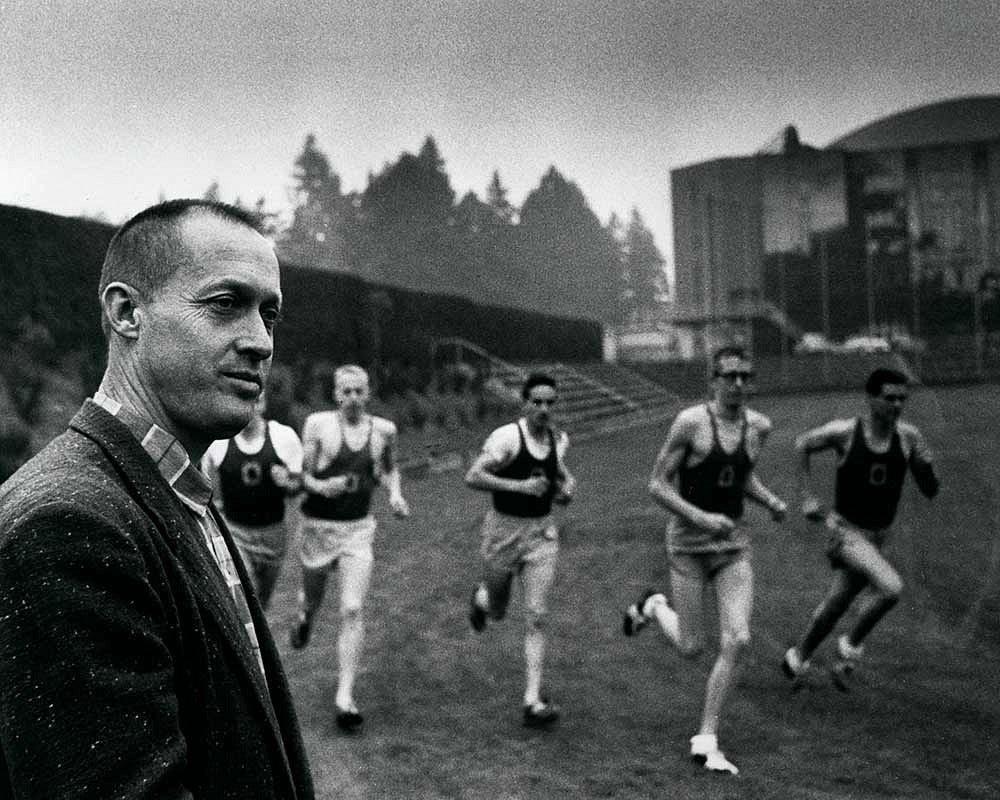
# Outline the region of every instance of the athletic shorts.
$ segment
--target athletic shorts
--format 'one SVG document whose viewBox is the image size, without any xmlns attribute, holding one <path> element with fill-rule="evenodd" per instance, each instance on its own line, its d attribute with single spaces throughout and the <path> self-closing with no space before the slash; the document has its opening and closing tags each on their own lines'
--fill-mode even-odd
<svg viewBox="0 0 1000 800">
<path fill-rule="evenodd" d="M 681 552 L 670 552 L 670 569 L 687 577 L 698 578 L 705 582 L 712 580 L 719 571 L 733 564 L 752 559 L 749 547 L 736 550 L 691 553 Z"/>
<path fill-rule="evenodd" d="M 524 564 L 554 560 L 558 553 L 558 529 L 551 515 L 532 518 L 525 518 L 502 514 L 491 508 L 487 513 L 481 529 L 481 555 L 489 568 L 494 571 L 518 572 Z"/>
<path fill-rule="evenodd" d="M 827 515 L 825 524 L 828 530 L 828 540 L 826 553 L 831 565 L 838 569 L 847 566 L 843 555 L 863 542 L 872 545 L 880 551 L 889 538 L 890 528 L 873 531 L 855 526 L 835 512 L 831 512 Z"/>
<path fill-rule="evenodd" d="M 372 545 L 377 525 L 374 516 L 369 515 L 357 520 L 329 520 L 307 516 L 303 518 L 300 556 L 302 565 L 308 569 L 323 569 L 331 567 L 340 557 L 351 557 L 372 560 Z"/>
<path fill-rule="evenodd" d="M 248 526 L 227 519 L 226 522 L 236 545 L 245 563 L 266 564 L 280 563 L 285 555 L 287 543 L 287 527 L 284 520 L 269 525 L 259 526 Z"/>
<path fill-rule="evenodd" d="M 677 515 L 671 515 L 666 526 L 665 541 L 669 553 L 724 553 L 749 548 L 750 542 L 748 527 L 742 519 L 736 521 L 736 528 L 728 534 L 717 535 L 689 523 Z"/>
</svg>

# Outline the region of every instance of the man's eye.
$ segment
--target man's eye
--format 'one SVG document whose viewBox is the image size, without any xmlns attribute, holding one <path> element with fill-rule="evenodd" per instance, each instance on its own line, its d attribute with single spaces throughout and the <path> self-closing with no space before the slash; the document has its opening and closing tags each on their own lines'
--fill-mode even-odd
<svg viewBox="0 0 1000 800">
<path fill-rule="evenodd" d="M 234 309 L 236 305 L 236 299 L 230 295 L 223 295 L 211 298 L 210 302 L 213 307 L 221 311 L 230 311 Z"/>
<path fill-rule="evenodd" d="M 266 308 L 261 311 L 261 316 L 265 324 L 269 328 L 274 327 L 281 319 L 281 314 L 279 310 L 274 308 Z"/>
</svg>

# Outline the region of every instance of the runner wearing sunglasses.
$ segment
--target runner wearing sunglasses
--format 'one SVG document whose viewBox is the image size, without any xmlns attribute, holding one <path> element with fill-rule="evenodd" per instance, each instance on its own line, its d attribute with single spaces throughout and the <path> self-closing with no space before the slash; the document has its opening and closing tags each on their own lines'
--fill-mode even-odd
<svg viewBox="0 0 1000 800">
<path fill-rule="evenodd" d="M 771 428 L 769 418 L 745 406 L 753 371 L 751 361 L 741 347 L 723 347 L 713 356 L 712 400 L 681 411 L 674 420 L 653 471 L 649 487 L 653 499 L 672 513 L 667 532 L 672 606 L 662 592 L 649 590 L 625 611 L 624 635 L 632 636 L 654 619 L 671 644 L 685 657 L 694 658 L 703 650 L 705 637 L 701 621 L 706 586 L 715 587 L 719 620 L 719 651 L 708 677 L 700 728 L 691 739 L 690 756 L 713 772 L 737 774 L 738 770 L 720 751 L 717 737 L 722 707 L 736 680 L 736 673 L 750 639 L 750 622 L 753 594 L 750 536 L 742 518 L 746 497 L 765 507 L 776 521 L 784 518 L 787 506 L 758 480 L 754 469 Z"/>
</svg>

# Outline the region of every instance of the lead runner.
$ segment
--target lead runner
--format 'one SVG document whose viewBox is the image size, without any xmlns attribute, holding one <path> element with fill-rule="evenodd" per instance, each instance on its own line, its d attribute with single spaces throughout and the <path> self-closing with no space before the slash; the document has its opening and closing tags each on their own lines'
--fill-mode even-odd
<svg viewBox="0 0 1000 800">
<path fill-rule="evenodd" d="M 753 587 L 750 538 L 742 519 L 745 496 L 768 508 L 775 520 L 784 519 L 787 506 L 758 480 L 754 469 L 771 428 L 769 418 L 745 406 L 747 388 L 753 376 L 753 366 L 742 347 L 721 347 L 713 356 L 712 401 L 682 410 L 674 421 L 656 463 L 649 486 L 653 498 L 673 514 L 667 532 L 673 608 L 663 593 L 650 590 L 626 610 L 623 625 L 625 635 L 632 636 L 654 618 L 670 643 L 684 656 L 692 659 L 702 651 L 704 634 L 700 626 L 704 589 L 713 584 L 716 591 L 720 631 L 718 656 L 708 677 L 700 729 L 690 740 L 690 756 L 713 772 L 737 774 L 739 769 L 718 748 L 718 730 L 722 707 L 736 679 L 736 669 L 749 642 Z"/>
<path fill-rule="evenodd" d="M 867 417 L 834 420 L 801 435 L 795 442 L 799 458 L 803 513 L 813 521 L 823 521 L 831 534 L 827 553 L 834 571 L 834 579 L 825 599 L 819 604 L 801 641 L 787 651 L 781 665 L 787 677 L 797 682 L 808 672 L 810 658 L 863 588 L 871 593 L 852 630 L 837 639 L 837 656 L 831 674 L 836 687 L 846 692 L 863 651 L 863 641 L 885 614 L 896 605 L 903 587 L 901 578 L 881 552 L 891 533 L 907 469 L 912 473 L 920 491 L 929 499 L 935 496 L 940 488 L 930 451 L 917 427 L 899 420 L 908 394 L 908 379 L 898 371 L 881 368 L 872 373 L 865 384 L 869 407 Z M 831 449 L 838 454 L 834 509 L 826 513 L 810 486 L 811 455 Z"/>
</svg>

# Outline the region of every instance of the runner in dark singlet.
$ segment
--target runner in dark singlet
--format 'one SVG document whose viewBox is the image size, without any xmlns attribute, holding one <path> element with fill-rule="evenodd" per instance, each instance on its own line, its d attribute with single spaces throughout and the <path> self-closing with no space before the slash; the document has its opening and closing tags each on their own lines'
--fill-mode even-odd
<svg viewBox="0 0 1000 800">
<path fill-rule="evenodd" d="M 371 575 L 376 521 L 370 510 L 371 496 L 377 485 L 387 486 L 390 508 L 396 516 L 406 517 L 410 510 L 402 494 L 398 460 L 397 428 L 392 421 L 367 413 L 370 390 L 368 374 L 360 365 L 343 365 L 334 372 L 336 411 L 321 411 L 308 415 L 303 428 L 304 467 L 302 483 L 307 495 L 302 507 L 303 515 L 301 544 L 302 582 L 298 615 L 290 634 L 290 645 L 296 650 L 306 646 L 311 636 L 314 618 L 323 600 L 329 573 L 336 568 L 340 579 L 340 627 L 338 633 L 338 682 L 335 700 L 335 721 L 343 731 L 356 731 L 363 725 L 363 717 L 354 700 L 354 684 L 364 638 L 363 610 Z"/>
<path fill-rule="evenodd" d="M 735 678 L 735 672 L 750 637 L 749 627 L 753 582 L 748 531 L 742 520 L 745 496 L 766 507 L 777 521 L 785 517 L 786 505 L 763 485 L 753 471 L 772 423 L 763 415 L 745 406 L 747 385 L 752 377 L 752 363 L 740 347 L 721 348 L 714 356 L 713 400 L 680 411 L 656 462 L 649 488 L 654 499 L 672 513 L 667 534 L 673 607 L 664 594 L 650 590 L 625 612 L 624 633 L 632 636 L 654 618 L 670 642 L 685 656 L 693 657 L 702 650 L 704 634 L 699 625 L 705 586 L 715 586 L 720 628 L 720 649 L 708 679 L 700 729 L 691 740 L 691 756 L 711 771 L 735 774 L 739 771 L 719 750 L 717 734 L 722 707 Z"/>
<path fill-rule="evenodd" d="M 863 652 L 863 641 L 875 626 L 898 601 L 903 585 L 900 576 L 880 551 L 890 534 L 907 468 L 912 473 L 921 492 L 930 499 L 938 492 L 938 482 L 930 452 L 917 428 L 899 420 L 908 392 L 907 378 L 896 370 L 876 369 L 865 383 L 870 413 L 864 418 L 834 420 L 799 436 L 795 443 L 799 457 L 803 512 L 811 520 L 824 522 L 829 532 L 828 556 L 835 571 L 831 589 L 815 611 L 801 642 L 787 651 L 781 665 L 784 672 L 797 685 L 809 669 L 809 659 L 863 589 L 868 588 L 870 594 L 852 630 L 837 639 L 837 656 L 831 673 L 836 686 L 845 691 L 850 688 L 849 680 Z M 811 454 L 833 449 L 840 457 L 836 475 L 834 508 L 826 513 L 813 492 L 809 482 Z"/>
<path fill-rule="evenodd" d="M 292 428 L 264 417 L 264 394 L 256 406 L 254 417 L 244 430 L 231 439 L 215 441 L 208 449 L 201 462 L 202 472 L 212 480 L 216 490 L 215 498 L 228 524 L 238 551 L 251 577 L 262 607 L 268 608 L 287 548 L 286 497 L 300 489 L 303 453 L 299 438 Z"/>
<path fill-rule="evenodd" d="M 525 691 L 523 701 L 523 722 L 526 727 L 545 728 L 559 719 L 558 708 L 541 694 L 542 669 L 546 640 L 544 625 L 547 615 L 547 597 L 554 577 L 558 551 L 558 531 L 552 511 L 553 503 L 566 504 L 574 494 L 575 480 L 563 462 L 569 438 L 552 426 L 552 411 L 558 395 L 553 377 L 540 373 L 528 375 L 522 390 L 526 410 L 521 418 L 492 432 L 464 478 L 468 487 L 492 493 L 492 507 L 487 513 L 481 529 L 481 553 L 484 564 L 484 579 L 475 586 L 470 603 L 470 625 L 479 633 L 486 627 L 488 617 L 498 621 L 505 616 L 515 575 L 521 582 L 526 621 L 524 649 L 526 666 Z"/>
</svg>

